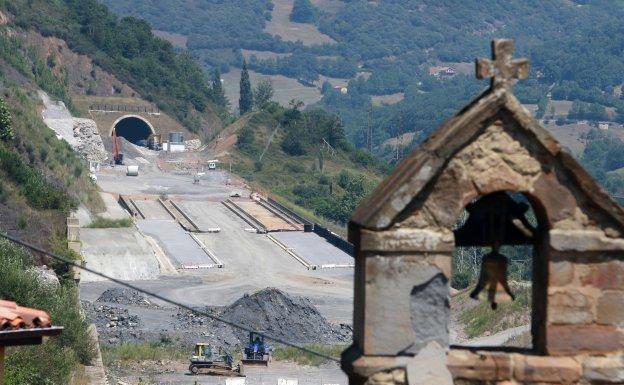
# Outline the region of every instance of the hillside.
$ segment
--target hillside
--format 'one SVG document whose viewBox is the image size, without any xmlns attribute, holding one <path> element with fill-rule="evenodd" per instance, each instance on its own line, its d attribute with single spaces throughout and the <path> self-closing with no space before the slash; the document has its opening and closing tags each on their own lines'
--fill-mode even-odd
<svg viewBox="0 0 624 385">
<path fill-rule="evenodd" d="M 87 162 L 45 124 L 42 117 L 44 91 L 67 105 L 74 115 L 86 117 L 89 104 L 101 99 L 155 105 L 170 114 L 170 121 L 202 136 L 210 137 L 221 125 L 222 107 L 212 100 L 212 91 L 201 69 L 190 58 L 176 54 L 170 44 L 154 37 L 145 23 L 131 20 L 119 21 L 103 7 L 88 1 L 0 1 L 0 177 L 0 230 L 44 248 L 77 259 L 81 257 L 67 248 L 66 219 L 71 212 L 82 206 L 94 213 L 102 211 L 104 206 L 97 187 L 91 179 Z M 83 365 L 90 364 L 94 356 L 94 345 L 88 331 L 89 322 L 83 316 L 72 271 L 67 265 L 29 252 L 2 239 L 0 246 L 0 298 L 18 301 L 19 305 L 47 310 L 55 325 L 64 325 L 62 336 L 47 339 L 39 346 L 6 349 L 6 383 L 10 385 L 41 384 L 84 385 Z"/>
<path fill-rule="evenodd" d="M 93 63 L 92 79 L 84 79 L 82 86 L 73 88 L 70 92 L 81 94 L 109 94 L 101 96 L 123 96 L 129 92 L 128 88 L 112 86 L 103 91 L 97 87 L 90 86 L 93 82 L 97 83 L 99 70 L 109 73 L 143 98 L 174 117 L 189 130 L 204 136 L 211 136 L 221 125 L 221 118 L 228 116 L 223 106 L 216 102 L 209 82 L 202 69 L 187 55 L 178 55 L 170 43 L 154 36 L 148 23 L 132 18 L 118 18 L 94 0 L 81 1 L 69 0 L 52 2 L 40 0 L 32 1 L 20 0 L 10 1 L 2 0 L 0 8 L 8 17 L 10 25 L 21 31 L 36 32 L 44 36 L 60 39 L 75 53 L 88 56 Z M 69 82 L 65 77 L 75 71 L 65 70 L 54 73 L 59 79 Z M 62 90 L 50 93 L 61 98 L 70 106 L 70 95 L 64 95 Z M 55 56 L 47 56 L 45 64 L 55 67 Z"/>
<path fill-rule="evenodd" d="M 475 56 L 489 56 L 488 42 L 495 37 L 511 37 L 517 41 L 517 55 L 527 56 L 532 62 L 531 79 L 518 85 L 518 92 L 524 103 L 543 104 L 549 91 L 556 100 L 578 100 L 617 107 L 621 104 L 614 90 L 619 89 L 624 61 L 620 56 L 623 30 L 619 21 L 624 15 L 623 3 L 603 0 L 589 1 L 552 0 L 544 1 L 484 1 L 442 2 L 431 0 L 410 1 L 320 0 L 264 0 L 223 2 L 216 0 L 200 1 L 178 0 L 176 6 L 148 0 L 101 0 L 120 15 L 132 15 L 150 21 L 156 29 L 185 36 L 186 46 L 207 68 L 221 67 L 222 73 L 239 66 L 244 56 L 249 60 L 251 69 L 263 74 L 287 76 L 302 81 L 300 89 L 313 88 L 321 89 L 325 80 L 332 86 L 361 77 L 362 81 L 351 85 L 346 108 L 337 108 L 325 97 L 322 104 L 343 116 L 348 137 L 359 146 L 365 145 L 356 128 L 362 127 L 364 113 L 370 106 L 372 97 L 429 91 L 433 88 L 446 88 L 447 100 L 445 105 L 435 107 L 438 114 L 444 109 L 453 109 L 461 98 L 454 96 L 450 89 L 463 82 L 460 78 L 437 79 L 430 73 L 444 64 L 472 77 L 471 63 Z M 398 129 L 403 132 L 429 130 L 433 123 L 417 116 L 403 116 L 397 108 L 375 107 L 373 123 L 376 129 L 375 145 L 382 143 Z M 401 103 L 405 110 L 420 106 L 409 100 Z M 307 10 L 305 18 L 296 18 L 294 8 Z M 357 108 L 357 115 L 348 113 Z"/>
<path fill-rule="evenodd" d="M 339 121 L 336 117 L 318 109 L 300 111 L 295 105 L 285 109 L 273 102 L 268 108 L 247 115 L 222 131 L 221 136 L 209 146 L 208 151 L 221 159 L 226 169 L 230 162 L 233 172 L 241 176 L 257 191 L 269 193 L 305 216 L 328 225 L 341 232 L 353 210 L 362 198 L 372 191 L 387 170 L 385 165 L 367 153 L 352 146 L 347 141 Z"/>
</svg>

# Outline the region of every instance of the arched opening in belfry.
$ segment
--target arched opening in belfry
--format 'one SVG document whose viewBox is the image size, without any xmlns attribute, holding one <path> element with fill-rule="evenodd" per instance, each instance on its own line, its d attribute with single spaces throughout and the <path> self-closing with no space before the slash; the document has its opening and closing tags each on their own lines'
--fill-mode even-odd
<svg viewBox="0 0 624 385">
<path fill-rule="evenodd" d="M 122 137 L 136 145 L 147 146 L 147 142 L 151 134 L 154 134 L 153 129 L 147 121 L 139 117 L 133 116 L 129 116 L 127 117 L 123 117 L 114 124 L 113 129 L 118 137 Z"/>
<path fill-rule="evenodd" d="M 547 254 L 545 220 L 539 202 L 521 193 L 500 191 L 477 198 L 467 205 L 454 226 L 455 246 L 452 263 L 450 309 L 451 328 L 450 343 L 458 347 L 472 347 L 503 349 L 526 349 L 538 351 L 544 346 L 545 312 L 548 258 Z"/>
</svg>

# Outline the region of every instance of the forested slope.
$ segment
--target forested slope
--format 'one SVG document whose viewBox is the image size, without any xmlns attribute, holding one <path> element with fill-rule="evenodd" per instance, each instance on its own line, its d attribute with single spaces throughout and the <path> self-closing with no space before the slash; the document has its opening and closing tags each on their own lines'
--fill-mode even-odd
<svg viewBox="0 0 624 385">
<path fill-rule="evenodd" d="M 111 73 L 140 93 L 142 97 L 156 105 L 176 118 L 190 130 L 196 132 L 207 131 L 220 123 L 215 114 L 225 117 L 226 113 L 222 105 L 215 101 L 210 84 L 202 69 L 187 55 L 181 55 L 176 53 L 170 43 L 154 36 L 149 25 L 143 21 L 131 18 L 119 19 L 105 7 L 92 0 L 68 0 L 56 1 L 34 0 L 1 0 L 0 9 L 9 15 L 12 25 L 22 29 L 33 29 L 46 36 L 54 36 L 65 40 L 72 51 L 90 56 L 96 65 Z"/>
</svg>

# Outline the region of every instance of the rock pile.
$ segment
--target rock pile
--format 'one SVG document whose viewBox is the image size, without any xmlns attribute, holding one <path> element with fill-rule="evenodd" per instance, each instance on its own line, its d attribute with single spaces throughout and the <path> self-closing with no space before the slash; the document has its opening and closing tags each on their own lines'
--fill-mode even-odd
<svg viewBox="0 0 624 385">
<path fill-rule="evenodd" d="M 83 157 L 89 161 L 96 161 L 102 163 L 104 163 L 108 157 L 108 155 L 105 149 L 101 136 L 100 137 L 95 121 L 88 119 L 74 119 L 73 132 L 77 142 L 75 146 L 75 150 L 80 153 Z"/>
<path fill-rule="evenodd" d="M 141 329 L 143 325 L 141 318 L 135 314 L 131 314 L 128 309 L 107 305 L 101 305 L 93 304 L 86 302 L 82 304 L 88 316 L 96 324 L 99 333 L 103 342 L 110 344 L 143 342 L 145 338 Z"/>
<path fill-rule="evenodd" d="M 152 307 L 158 307 L 158 305 L 154 304 L 144 295 L 135 290 L 119 287 L 115 287 L 106 290 L 99 296 L 96 302 L 100 302 L 113 303 L 125 305 L 145 306 Z"/>
<path fill-rule="evenodd" d="M 184 142 L 185 146 L 185 149 L 188 151 L 194 151 L 198 150 L 201 146 L 201 141 L 198 139 L 190 139 L 192 140 L 187 140 Z"/>
</svg>

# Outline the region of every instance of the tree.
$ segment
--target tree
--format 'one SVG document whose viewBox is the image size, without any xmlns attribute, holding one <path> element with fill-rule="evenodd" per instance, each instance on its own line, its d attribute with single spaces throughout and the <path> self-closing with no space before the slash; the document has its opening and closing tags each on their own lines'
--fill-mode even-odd
<svg viewBox="0 0 624 385">
<path fill-rule="evenodd" d="M 0 137 L 3 141 L 7 141 L 13 139 L 14 135 L 12 127 L 12 118 L 9 110 L 6 104 L 3 99 L 0 99 Z"/>
<path fill-rule="evenodd" d="M 253 94 L 252 90 L 246 61 L 244 60 L 241 74 L 240 87 L 240 92 L 239 107 L 240 115 L 243 115 L 248 112 L 252 111 L 253 99 Z"/>
<path fill-rule="evenodd" d="M 312 4 L 309 0 L 295 0 L 294 2 L 293 9 L 289 15 L 290 21 L 302 23 L 311 23 L 315 21 L 318 15 L 317 10 Z"/>
<path fill-rule="evenodd" d="M 256 108 L 260 109 L 264 109 L 267 104 L 271 101 L 274 95 L 274 91 L 271 82 L 267 80 L 262 80 L 257 86 L 254 92 L 254 104 Z"/>
<path fill-rule="evenodd" d="M 212 90 L 214 99 L 216 103 L 224 107 L 228 106 L 229 102 L 226 96 L 223 88 L 220 70 L 217 66 L 213 72 L 212 85 Z"/>
</svg>

